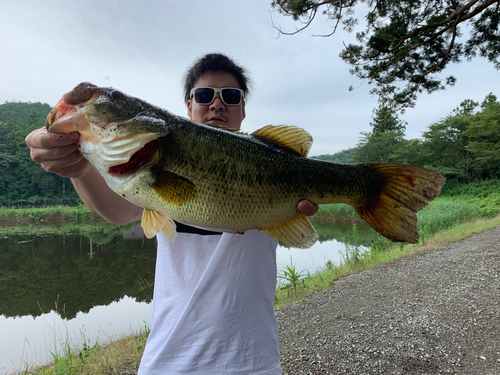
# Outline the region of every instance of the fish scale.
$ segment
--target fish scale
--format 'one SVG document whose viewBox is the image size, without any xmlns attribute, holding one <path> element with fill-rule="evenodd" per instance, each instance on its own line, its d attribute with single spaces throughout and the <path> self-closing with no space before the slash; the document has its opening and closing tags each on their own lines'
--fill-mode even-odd
<svg viewBox="0 0 500 375">
<path fill-rule="evenodd" d="M 82 153 L 102 175 L 112 190 L 144 209 L 142 224 L 148 237 L 152 237 L 161 230 L 171 242 L 175 240 L 175 221 L 208 229 L 236 233 L 256 228 L 292 247 L 304 248 L 312 246 L 319 238 L 308 218 L 298 211 L 297 204 L 303 198 L 317 204 L 343 203 L 351 205 L 374 229 L 394 241 L 415 243 L 418 239 L 416 213 L 438 195 L 445 180 L 441 175 L 418 167 L 387 163 L 340 164 L 308 159 L 307 154 L 312 144 L 312 138 L 305 130 L 292 126 L 267 126 L 250 134 L 199 124 L 111 88 L 103 88 L 83 82 L 65 95 L 47 118 L 47 128 L 52 132 L 66 132 L 78 130 L 81 134 L 79 142 Z"/>
</svg>

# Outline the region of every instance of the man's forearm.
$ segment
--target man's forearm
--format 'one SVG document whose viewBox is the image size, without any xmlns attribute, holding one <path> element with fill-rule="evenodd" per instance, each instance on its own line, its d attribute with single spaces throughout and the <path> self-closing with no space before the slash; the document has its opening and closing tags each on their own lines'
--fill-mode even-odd
<svg viewBox="0 0 500 375">
<path fill-rule="evenodd" d="M 93 211 L 99 214 L 102 218 L 111 223 L 119 225 L 126 224 L 140 219 L 142 214 L 143 209 L 131 203 L 118 195 L 108 187 L 104 179 L 96 169 L 92 167 L 91 171 L 84 177 L 71 179 L 76 191 L 84 203 Z"/>
</svg>

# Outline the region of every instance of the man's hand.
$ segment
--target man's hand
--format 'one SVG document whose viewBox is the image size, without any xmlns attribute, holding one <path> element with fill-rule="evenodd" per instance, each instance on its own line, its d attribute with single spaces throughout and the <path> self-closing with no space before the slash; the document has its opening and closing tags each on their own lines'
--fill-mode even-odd
<svg viewBox="0 0 500 375">
<path fill-rule="evenodd" d="M 311 216 L 315 214 L 318 210 L 319 206 L 307 200 L 302 200 L 298 202 L 297 206 L 299 211 L 305 215 L 307 216 Z"/>
<path fill-rule="evenodd" d="M 45 171 L 57 174 L 62 177 L 71 178 L 81 178 L 87 175 L 91 168 L 91 164 L 83 157 L 75 143 L 79 138 L 79 133 L 57 134 L 47 132 L 46 128 L 43 127 L 30 133 L 25 140 L 30 149 L 30 155 L 32 160 L 40 164 Z"/>
</svg>

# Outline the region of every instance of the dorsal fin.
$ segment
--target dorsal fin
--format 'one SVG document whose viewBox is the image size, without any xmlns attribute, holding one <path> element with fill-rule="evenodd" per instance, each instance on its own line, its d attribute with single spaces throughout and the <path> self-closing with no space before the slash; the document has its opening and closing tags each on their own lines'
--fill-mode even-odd
<svg viewBox="0 0 500 375">
<path fill-rule="evenodd" d="M 297 153 L 303 157 L 307 157 L 309 151 L 313 142 L 313 138 L 308 132 L 301 128 L 295 126 L 279 125 L 278 126 L 268 125 L 250 134 L 253 136 L 266 141 L 269 141 L 287 148 Z"/>
</svg>

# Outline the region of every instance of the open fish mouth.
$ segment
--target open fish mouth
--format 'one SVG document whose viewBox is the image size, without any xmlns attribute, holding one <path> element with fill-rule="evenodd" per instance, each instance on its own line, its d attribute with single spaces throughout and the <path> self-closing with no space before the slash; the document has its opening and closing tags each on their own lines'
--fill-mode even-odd
<svg viewBox="0 0 500 375">
<path fill-rule="evenodd" d="M 47 117 L 46 124 L 47 129 L 49 132 L 60 133 L 67 133 L 77 131 L 86 131 L 89 127 L 89 123 L 87 118 L 82 111 L 84 107 L 94 102 L 100 97 L 100 93 L 98 87 L 89 83 L 81 83 L 71 91 L 63 95 L 63 96 L 52 110 Z"/>
<path fill-rule="evenodd" d="M 80 139 L 76 142 L 82 154 L 101 171 L 117 176 L 132 175 L 147 164 L 156 151 L 153 141 L 164 134 L 166 129 L 163 120 L 153 118 L 140 114 L 136 109 L 130 112 L 113 109 L 120 107 L 120 102 L 125 105 L 133 106 L 134 99 L 126 96 L 120 92 L 111 88 L 100 88 L 92 84 L 83 82 L 71 91 L 65 94 L 48 115 L 46 121 L 46 127 L 49 132 L 56 133 L 65 133 L 80 132 Z"/>
</svg>

